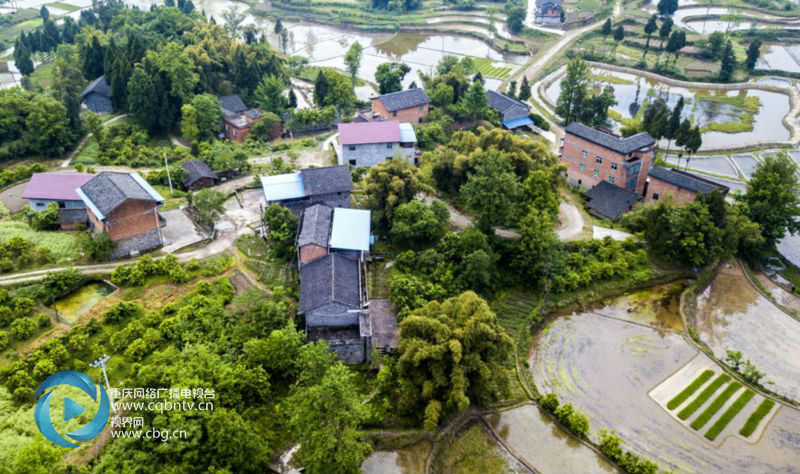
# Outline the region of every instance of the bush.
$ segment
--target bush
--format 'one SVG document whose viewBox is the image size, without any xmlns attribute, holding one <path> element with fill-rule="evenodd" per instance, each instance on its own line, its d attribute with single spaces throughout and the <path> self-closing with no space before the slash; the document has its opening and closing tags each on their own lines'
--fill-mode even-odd
<svg viewBox="0 0 800 474">
<path fill-rule="evenodd" d="M 120 302 L 110 308 L 105 315 L 105 322 L 111 323 L 115 323 L 132 316 L 138 316 L 144 314 L 144 309 L 136 303 L 128 302 Z"/>
<path fill-rule="evenodd" d="M 623 469 L 627 474 L 655 474 L 659 472 L 659 468 L 658 464 L 646 459 L 640 457 L 630 452 L 625 452 L 621 447 L 621 440 L 617 434 L 612 431 L 602 430 L 600 432 L 601 438 L 600 449 L 604 454 Z"/>
<path fill-rule="evenodd" d="M 15 339 L 20 340 L 20 341 L 29 339 L 35 333 L 36 329 L 36 325 L 32 319 L 28 318 L 24 318 L 15 320 L 11 324 L 11 332 Z"/>
<path fill-rule="evenodd" d="M 33 316 L 33 319 L 38 328 L 42 329 L 45 328 L 50 327 L 52 323 L 51 318 L 47 314 L 43 313 L 38 313 Z"/>
<path fill-rule="evenodd" d="M 543 396 L 542 396 L 539 402 L 542 407 L 551 413 L 555 413 L 555 412 L 559 405 L 559 401 L 557 395 L 554 393 L 549 393 Z"/>
<path fill-rule="evenodd" d="M 84 252 L 92 262 L 102 262 L 110 260 L 111 256 L 116 244 L 111 240 L 107 233 L 103 232 L 98 232 L 100 233 L 88 234 L 87 235 L 84 245 Z"/>
<path fill-rule="evenodd" d="M 9 337 L 8 333 L 4 331 L 0 331 L 0 350 L 4 350 L 9 344 Z"/>
</svg>

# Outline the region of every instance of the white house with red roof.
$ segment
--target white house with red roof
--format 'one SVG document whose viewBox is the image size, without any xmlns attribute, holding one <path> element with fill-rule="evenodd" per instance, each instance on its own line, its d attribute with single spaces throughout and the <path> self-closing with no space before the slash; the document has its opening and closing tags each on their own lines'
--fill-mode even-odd
<svg viewBox="0 0 800 474">
<path fill-rule="evenodd" d="M 339 165 L 366 166 L 373 166 L 384 161 L 398 158 L 416 164 L 416 152 L 415 145 L 417 141 L 413 126 L 409 123 L 402 123 L 395 121 L 381 121 L 377 122 L 345 123 L 338 125 L 340 149 L 338 155 Z"/>
<path fill-rule="evenodd" d="M 22 196 L 27 201 L 30 208 L 36 211 L 43 211 L 51 204 L 56 203 L 60 209 L 59 220 L 62 229 L 72 229 L 87 223 L 88 219 L 85 205 L 77 193 L 76 190 L 93 178 L 94 174 L 72 173 L 34 173 L 26 186 Z"/>
</svg>

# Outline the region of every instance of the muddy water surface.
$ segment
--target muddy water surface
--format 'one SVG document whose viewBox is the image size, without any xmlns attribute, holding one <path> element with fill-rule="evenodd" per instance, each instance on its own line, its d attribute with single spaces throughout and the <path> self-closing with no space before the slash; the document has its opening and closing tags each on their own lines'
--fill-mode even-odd
<svg viewBox="0 0 800 474">
<path fill-rule="evenodd" d="M 75 323 L 80 316 L 88 311 L 95 304 L 113 292 L 114 288 L 103 282 L 91 282 L 55 302 L 54 306 L 58 313 L 60 319 L 70 323 Z"/>
</svg>

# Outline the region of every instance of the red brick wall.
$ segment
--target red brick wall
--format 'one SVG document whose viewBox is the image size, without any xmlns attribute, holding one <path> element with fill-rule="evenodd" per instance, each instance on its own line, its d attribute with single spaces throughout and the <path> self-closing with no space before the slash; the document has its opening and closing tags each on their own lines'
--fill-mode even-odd
<svg viewBox="0 0 800 474">
<path fill-rule="evenodd" d="M 328 254 L 327 248 L 312 244 L 308 244 L 299 248 L 299 259 L 300 263 L 307 263 L 315 260 L 324 256 Z"/>
<path fill-rule="evenodd" d="M 157 214 L 154 210 L 156 206 L 154 202 L 129 200 L 116 209 L 112 211 L 106 220 L 106 225 L 108 234 L 111 240 L 121 240 L 153 229 L 159 226 Z"/>
<path fill-rule="evenodd" d="M 419 106 L 398 110 L 396 116 L 387 110 L 379 98 L 376 97 L 372 99 L 372 113 L 377 114 L 389 120 L 395 120 L 407 123 L 418 123 L 421 117 L 423 117 L 427 115 L 429 111 L 429 104 L 424 104 L 421 111 Z"/>
<path fill-rule="evenodd" d="M 662 202 L 667 195 L 672 195 L 675 203 L 680 204 L 685 204 L 694 201 L 696 194 L 693 192 L 673 185 L 664 181 L 655 178 L 651 176 L 647 191 L 645 198 L 645 202 Z M 653 199 L 653 194 L 658 194 L 658 200 Z"/>
<path fill-rule="evenodd" d="M 588 189 L 597 184 L 602 180 L 609 180 L 609 176 L 614 178 L 613 184 L 625 188 L 629 177 L 626 175 L 625 156 L 579 137 L 567 134 L 561 149 L 561 159 L 567 166 L 567 176 L 570 183 L 575 184 L 580 180 L 580 185 Z M 639 156 L 642 161 L 635 193 L 642 194 L 646 177 L 652 163 L 653 151 L 643 153 L 637 152 L 632 156 Z M 602 163 L 597 163 L 598 156 L 602 158 Z M 617 170 L 612 169 L 612 164 L 616 164 Z M 580 169 L 580 164 L 584 164 L 584 170 Z M 594 170 L 598 170 L 598 176 L 594 175 Z M 586 151 L 586 157 L 583 159 L 583 151 Z"/>
</svg>

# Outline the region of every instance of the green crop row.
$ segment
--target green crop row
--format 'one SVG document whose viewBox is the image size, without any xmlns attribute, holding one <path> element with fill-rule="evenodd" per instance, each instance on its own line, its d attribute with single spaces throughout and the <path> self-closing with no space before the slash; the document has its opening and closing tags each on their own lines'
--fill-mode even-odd
<svg viewBox="0 0 800 474">
<path fill-rule="evenodd" d="M 753 413 L 749 417 L 739 432 L 740 435 L 747 437 L 753 433 L 761 421 L 772 409 L 775 403 L 773 400 L 765 399 Z"/>
<path fill-rule="evenodd" d="M 730 376 L 726 373 L 721 374 L 707 387 L 688 405 L 678 413 L 678 419 L 685 420 L 688 418 L 698 409 L 724 384 L 730 380 Z"/>
<path fill-rule="evenodd" d="M 737 399 L 723 414 L 712 426 L 706 433 L 705 437 L 713 442 L 717 437 L 725 428 L 751 400 L 755 394 L 752 390 L 748 389 L 737 398 Z"/>
<path fill-rule="evenodd" d="M 673 410 L 682 404 L 713 376 L 714 371 L 710 370 L 706 370 L 701 374 L 689 385 L 685 388 L 666 404 L 669 410 Z"/>
<path fill-rule="evenodd" d="M 741 388 L 741 384 L 738 382 L 732 382 L 695 420 L 691 423 L 693 429 L 698 430 L 704 426 L 722 407 L 731 397 L 736 392 Z"/>
</svg>

